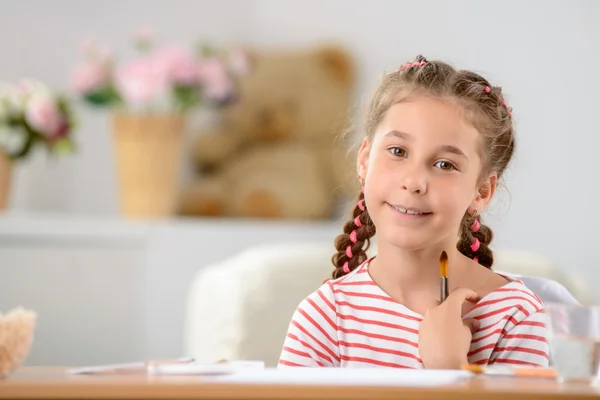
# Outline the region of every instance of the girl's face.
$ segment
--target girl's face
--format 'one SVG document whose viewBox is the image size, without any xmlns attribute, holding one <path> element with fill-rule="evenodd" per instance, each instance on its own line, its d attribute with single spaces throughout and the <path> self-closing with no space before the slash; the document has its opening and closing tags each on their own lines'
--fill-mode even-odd
<svg viewBox="0 0 600 400">
<path fill-rule="evenodd" d="M 368 212 L 376 227 L 378 239 L 404 249 L 415 250 L 445 242 L 456 242 L 460 224 L 466 212 L 472 213 L 476 209 L 479 214 L 484 210 L 492 196 L 496 185 L 496 178 L 493 174 L 479 180 L 483 165 L 480 154 L 482 144 L 480 134 L 476 129 L 465 121 L 456 104 L 423 96 L 419 96 L 391 106 L 374 134 L 371 142 L 365 137 L 357 159 L 358 173 L 365 181 L 365 200 Z"/>
</svg>

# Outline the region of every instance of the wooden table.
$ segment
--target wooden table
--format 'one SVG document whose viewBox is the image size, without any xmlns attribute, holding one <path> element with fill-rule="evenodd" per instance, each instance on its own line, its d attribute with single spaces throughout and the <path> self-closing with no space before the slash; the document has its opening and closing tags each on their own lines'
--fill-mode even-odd
<svg viewBox="0 0 600 400">
<path fill-rule="evenodd" d="M 26 399 L 225 399 L 246 400 L 269 399 L 312 399 L 367 400 L 382 399 L 463 400 L 467 398 L 504 400 L 511 399 L 581 399 L 600 398 L 600 390 L 584 384 L 560 384 L 553 381 L 536 379 L 487 377 L 479 377 L 451 385 L 430 388 L 309 386 L 275 385 L 221 384 L 204 382 L 201 377 L 157 377 L 141 375 L 120 376 L 94 375 L 66 375 L 64 368 L 32 367 L 24 367 L 7 379 L 0 382 L 0 398 Z"/>
</svg>

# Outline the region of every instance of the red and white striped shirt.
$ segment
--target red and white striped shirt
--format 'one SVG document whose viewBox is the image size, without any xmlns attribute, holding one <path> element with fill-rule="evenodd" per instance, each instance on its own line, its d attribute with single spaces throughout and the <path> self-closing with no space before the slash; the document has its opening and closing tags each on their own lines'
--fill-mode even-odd
<svg viewBox="0 0 600 400">
<path fill-rule="evenodd" d="M 381 367 L 424 368 L 418 349 L 419 324 L 423 317 L 394 300 L 374 283 L 368 272 L 368 261 L 361 266 L 338 280 L 329 281 L 301 302 L 292 318 L 279 361 L 279 366 Z M 547 367 L 549 363 L 548 333 L 542 301 L 519 280 L 514 280 L 483 297 L 464 318 L 474 318 L 480 321 L 480 327 L 473 335 L 468 358 L 469 363 L 482 364 L 501 364 L 542 366 Z"/>
</svg>

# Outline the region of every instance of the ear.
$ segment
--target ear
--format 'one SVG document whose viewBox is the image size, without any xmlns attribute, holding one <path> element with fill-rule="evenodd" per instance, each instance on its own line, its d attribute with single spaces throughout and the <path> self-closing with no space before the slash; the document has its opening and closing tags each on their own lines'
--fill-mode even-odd
<svg viewBox="0 0 600 400">
<path fill-rule="evenodd" d="M 471 207 L 472 209 L 476 209 L 479 216 L 486 208 L 487 208 L 495 193 L 497 186 L 497 182 L 498 178 L 496 173 L 492 173 L 484 180 L 480 183 L 475 197 Z"/>
<path fill-rule="evenodd" d="M 366 136 L 363 140 L 357 156 L 357 174 L 360 178 L 364 180 L 366 179 L 368 163 L 370 152 L 370 145 L 369 141 Z"/>
<path fill-rule="evenodd" d="M 348 53 L 341 48 L 332 46 L 325 46 L 315 50 L 315 55 L 320 62 L 331 76 L 337 81 L 345 85 L 350 85 L 354 78 L 354 73 L 351 59 Z"/>
</svg>

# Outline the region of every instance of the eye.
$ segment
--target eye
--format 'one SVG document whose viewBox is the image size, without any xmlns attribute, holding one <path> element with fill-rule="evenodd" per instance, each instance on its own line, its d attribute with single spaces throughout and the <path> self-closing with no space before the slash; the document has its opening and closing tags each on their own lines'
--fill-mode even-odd
<svg viewBox="0 0 600 400">
<path fill-rule="evenodd" d="M 403 149 L 399 147 L 393 147 L 388 150 L 389 151 L 395 156 L 400 157 L 406 157 L 406 151 Z"/>
<path fill-rule="evenodd" d="M 449 171 L 458 169 L 453 165 L 453 164 L 447 161 L 440 161 L 436 163 L 435 166 L 443 170 Z"/>
</svg>

